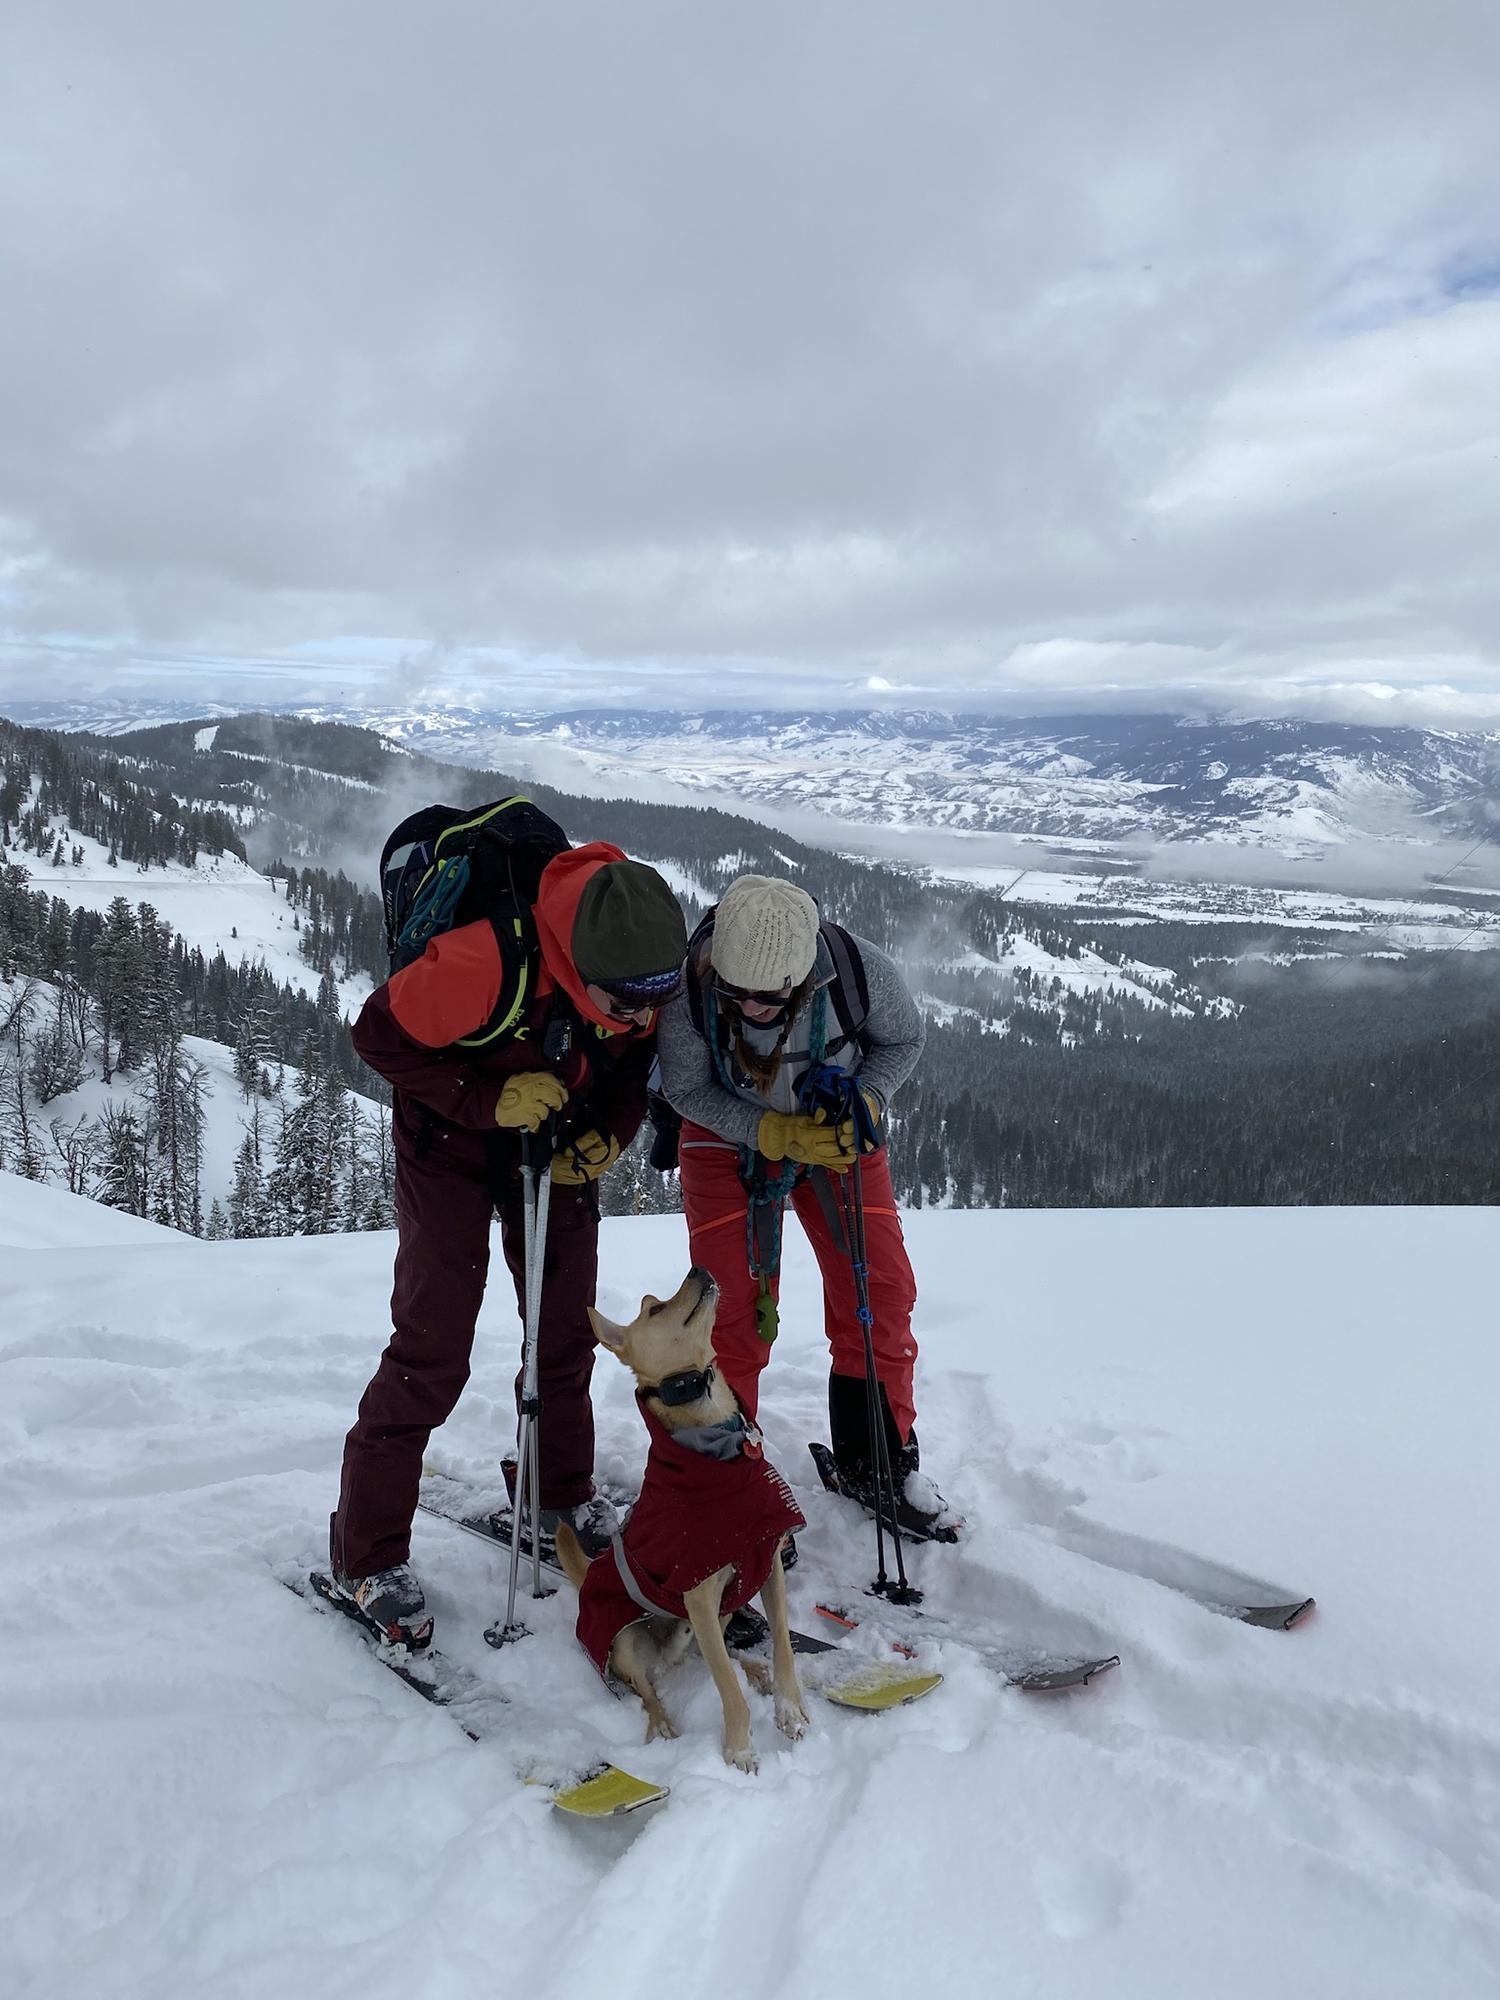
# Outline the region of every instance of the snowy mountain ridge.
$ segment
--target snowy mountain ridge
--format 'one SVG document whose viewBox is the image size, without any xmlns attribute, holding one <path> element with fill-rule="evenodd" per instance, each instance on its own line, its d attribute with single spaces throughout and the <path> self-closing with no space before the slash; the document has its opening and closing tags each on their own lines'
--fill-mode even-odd
<svg viewBox="0 0 1500 2000">
<path fill-rule="evenodd" d="M 1484 831 L 1500 802 L 1500 734 L 1271 719 L 1228 720 L 1109 713 L 1018 717 L 927 708 L 673 711 L 596 707 L 544 712 L 511 711 L 470 699 L 418 698 L 408 702 L 285 703 L 282 712 L 370 727 L 401 744 L 445 760 L 514 770 L 527 778 L 596 794 L 664 786 L 675 796 L 815 813 L 844 824 L 994 833 L 1105 850 L 1130 844 L 1208 842 L 1306 860 L 1370 838 L 1417 844 Z M 23 704 L 11 711 L 28 724 L 110 734 L 168 721 L 236 713 L 224 703 L 133 702 L 103 697 L 91 701 Z"/>
<path fill-rule="evenodd" d="M 1008 834 L 1058 843 L 1219 842 L 1303 859 L 1367 837 L 1419 841 L 1483 826 L 1483 808 L 1500 798 L 1500 736 L 1269 721 L 1223 723 L 1126 716 L 1008 719 L 933 711 L 707 711 L 691 714 L 595 709 L 529 716 L 462 709 L 360 711 L 359 720 L 432 755 L 492 762 L 588 789 L 655 779 L 691 795 L 815 812 L 848 824 Z"/>
</svg>

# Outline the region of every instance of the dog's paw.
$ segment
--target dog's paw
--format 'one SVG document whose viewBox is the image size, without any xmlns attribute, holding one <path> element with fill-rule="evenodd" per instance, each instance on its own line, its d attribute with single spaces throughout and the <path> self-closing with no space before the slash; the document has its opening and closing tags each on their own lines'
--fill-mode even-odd
<svg viewBox="0 0 1500 2000">
<path fill-rule="evenodd" d="M 725 1762 L 749 1775 L 754 1775 L 758 1770 L 758 1759 L 751 1741 L 747 1739 L 742 1745 L 736 1746 L 727 1741 L 723 1745 L 723 1754 Z"/>
<path fill-rule="evenodd" d="M 790 1740 L 796 1741 L 802 1738 L 810 1724 L 810 1718 L 799 1696 L 791 1699 L 778 1697 L 775 1706 L 775 1719 L 778 1730 Z"/>
<path fill-rule="evenodd" d="M 657 1708 L 648 1718 L 645 1741 L 649 1743 L 658 1739 L 671 1740 L 679 1737 L 680 1731 L 669 1715 L 662 1708 Z"/>
<path fill-rule="evenodd" d="M 740 1663 L 748 1685 L 757 1695 L 769 1695 L 772 1691 L 772 1668 L 768 1662 L 759 1660 L 741 1659 Z"/>
</svg>

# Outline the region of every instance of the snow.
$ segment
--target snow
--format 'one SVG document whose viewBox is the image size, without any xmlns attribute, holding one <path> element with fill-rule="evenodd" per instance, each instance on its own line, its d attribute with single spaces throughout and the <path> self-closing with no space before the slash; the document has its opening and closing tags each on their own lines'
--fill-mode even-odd
<svg viewBox="0 0 1500 2000">
<path fill-rule="evenodd" d="M 719 1759 L 713 1691 L 692 1661 L 667 1686 L 683 1737 L 645 1747 L 637 1710 L 611 1702 L 572 1641 L 565 1596 L 531 1608 L 535 1637 L 494 1656 L 479 1637 L 503 1590 L 497 1552 L 422 1518 L 414 1545 L 451 1653 L 516 1693 L 514 1741 L 474 1745 L 275 1582 L 271 1569 L 319 1556 L 345 1428 L 388 1329 L 389 1235 L 201 1245 L 0 1176 L 0 1240 L 24 1243 L 0 1263 L 0 1513 L 27 1640 L 0 1655 L 0 1729 L 8 1811 L 0 1826 L 7 1991 L 34 1998 L 437 1995 L 658 1996 L 663 1980 L 728 1996 L 1025 1994 L 1028 2000 L 1261 2000 L 1269 1989 L 1376 2000 L 1489 2000 L 1500 1972 L 1500 1737 L 1493 1711 L 1496 1347 L 1489 1332 L 1499 1225 L 1492 1210 L 925 1213 L 908 1219 L 919 1280 L 923 1462 L 973 1527 L 967 1546 L 913 1553 L 934 1610 L 1121 1650 L 1123 1669 L 1085 1693 L 1055 1700 L 1006 1692 L 955 1642 L 925 1649 L 947 1680 L 926 1702 L 875 1721 L 815 1704 L 810 1736 L 790 1747 L 756 1701 L 760 1775 L 743 1778 Z M 788 1231 L 785 1318 L 762 1400 L 769 1446 L 812 1521 L 790 1589 L 800 1623 L 816 1590 L 860 1585 L 873 1565 L 866 1525 L 814 1490 L 802 1441 L 822 1431 L 826 1358 L 805 1244 Z M 620 1825 L 580 1829 L 515 1777 L 514 1762 L 548 1735 L 599 1744 L 674 1788 L 666 1808 Z M 481 1323 L 473 1382 L 430 1456 L 439 1469 L 488 1478 L 513 1421 L 514 1309 L 494 1286 Z M 1152 1580 L 1188 1563 L 1190 1550 L 1322 1605 L 1293 1635 L 1248 1630 Z M 600 1304 L 620 1316 L 681 1275 L 688 1252 L 676 1217 L 605 1223 Z M 599 1359 L 600 1470 L 635 1474 L 644 1440 L 622 1370 Z"/>
<path fill-rule="evenodd" d="M 83 1201 L 61 1190 L 0 1172 L 0 1247 L 33 1252 L 70 1251 L 80 1248 L 131 1246 L 182 1240 L 175 1232 L 154 1223 L 90 1201 Z"/>
<path fill-rule="evenodd" d="M 715 893 L 699 876 L 678 862 L 651 856 L 641 856 L 647 863 L 658 872 L 676 896 L 707 908 L 716 901 Z"/>
<path fill-rule="evenodd" d="M 218 734 L 219 724 L 213 724 L 197 730 L 194 734 L 194 743 L 195 751 L 205 753 L 213 749 Z"/>
<path fill-rule="evenodd" d="M 1090 924 L 1165 922 L 1206 924 L 1235 923 L 1375 933 L 1395 938 L 1408 950 L 1493 949 L 1500 945 L 1500 914 L 1482 900 L 1473 904 L 1381 895 L 1356 897 L 1322 889 L 1310 890 L 1200 879 L 1156 880 L 1132 874 L 1102 875 L 976 866 L 933 870 L 934 879 L 1002 892 L 1006 901 L 1020 909 L 1085 907 Z M 1467 889 L 1464 893 L 1485 896 L 1490 892 Z"/>
</svg>

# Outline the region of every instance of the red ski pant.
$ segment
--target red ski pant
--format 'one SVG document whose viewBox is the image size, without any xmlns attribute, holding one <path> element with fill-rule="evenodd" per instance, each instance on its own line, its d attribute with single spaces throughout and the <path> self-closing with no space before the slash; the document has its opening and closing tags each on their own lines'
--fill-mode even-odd
<svg viewBox="0 0 1500 2000">
<path fill-rule="evenodd" d="M 689 1122 L 682 1129 L 680 1147 L 681 1180 L 693 1261 L 709 1271 L 720 1288 L 713 1342 L 725 1374 L 749 1415 L 757 1411 L 759 1377 L 772 1352 L 757 1332 L 756 1305 L 761 1280 L 750 1271 L 746 1235 L 748 1195 L 740 1179 L 740 1149 Z M 895 1204 L 886 1153 L 883 1148 L 864 1157 L 861 1167 L 876 1370 L 903 1441 L 914 1423 L 913 1372 L 917 1349 L 910 1325 L 917 1292 Z M 825 1326 L 835 1374 L 864 1379 L 866 1361 L 836 1176 L 804 1169 L 788 1199 L 812 1245 L 822 1275 Z"/>
<path fill-rule="evenodd" d="M 498 1206 L 504 1254 L 523 1313 L 524 1246 L 520 1170 L 506 1174 L 497 1196 L 485 1167 L 434 1156 L 397 1155 L 396 1198 L 399 1237 L 392 1300 L 393 1332 L 346 1440 L 339 1505 L 332 1528 L 331 1560 L 340 1572 L 357 1578 L 407 1560 L 425 1450 L 430 1432 L 449 1417 L 468 1378 L 471 1349 L 489 1267 L 491 1218 Z M 542 1414 L 538 1424 L 541 1506 L 571 1508 L 591 1494 L 595 1431 L 589 1392 L 596 1344 L 586 1311 L 595 1299 L 598 1219 L 595 1189 L 553 1185 L 545 1252 L 538 1354 Z"/>
</svg>

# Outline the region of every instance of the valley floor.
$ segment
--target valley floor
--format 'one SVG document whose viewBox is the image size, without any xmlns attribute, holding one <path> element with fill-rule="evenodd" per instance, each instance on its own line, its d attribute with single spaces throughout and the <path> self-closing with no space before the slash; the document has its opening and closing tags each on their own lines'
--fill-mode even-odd
<svg viewBox="0 0 1500 2000">
<path fill-rule="evenodd" d="M 0 1484 L 12 1642 L 0 1657 L 0 1986 L 20 2000 L 235 2000 L 235 1996 L 658 1996 L 1016 1995 L 1018 2000 L 1251 2000 L 1272 1991 L 1342 2000 L 1481 2000 L 1500 1980 L 1500 1731 L 1493 1694 L 1500 1356 L 1492 1335 L 1498 1223 L 1493 1210 L 923 1213 L 910 1219 L 922 1298 L 919 1396 L 925 1461 L 972 1526 L 965 1545 L 916 1557 L 934 1611 L 1052 1643 L 1117 1648 L 1121 1671 L 1062 1700 L 1006 1691 L 962 1644 L 930 1645 L 945 1686 L 913 1709 L 870 1719 L 816 1705 L 808 1738 L 786 1745 L 757 1701 L 758 1777 L 721 1763 L 712 1690 L 695 1660 L 668 1683 L 683 1738 L 644 1747 L 635 1707 L 613 1704 L 573 1641 L 564 1598 L 537 1608 L 535 1637 L 496 1656 L 480 1640 L 504 1588 L 498 1553 L 423 1518 L 414 1545 L 449 1652 L 515 1692 L 515 1741 L 475 1745 L 275 1582 L 274 1569 L 321 1556 L 344 1431 L 387 1331 L 390 1236 L 202 1244 L 0 1175 Z M 769 1447 L 809 1514 L 792 1610 L 807 1625 L 816 1592 L 869 1580 L 868 1529 L 814 1487 L 804 1441 L 822 1434 L 826 1359 L 804 1246 L 789 1230 L 785 1319 L 762 1401 Z M 516 1758 L 563 1746 L 609 1750 L 674 1793 L 654 1814 L 598 1828 L 567 1822 L 515 1775 Z M 514 1320 L 497 1291 L 482 1323 L 471 1388 L 431 1454 L 442 1471 L 488 1480 L 511 1427 Z M 619 1314 L 679 1281 L 687 1253 L 676 1217 L 606 1223 L 601 1305 Z M 1213 1580 L 1194 1555 L 1221 1565 L 1220 1587 L 1316 1592 L 1319 1613 L 1287 1636 L 1240 1627 L 1168 1586 Z M 621 1370 L 599 1358 L 600 1471 L 635 1479 L 645 1439 Z"/>
</svg>

